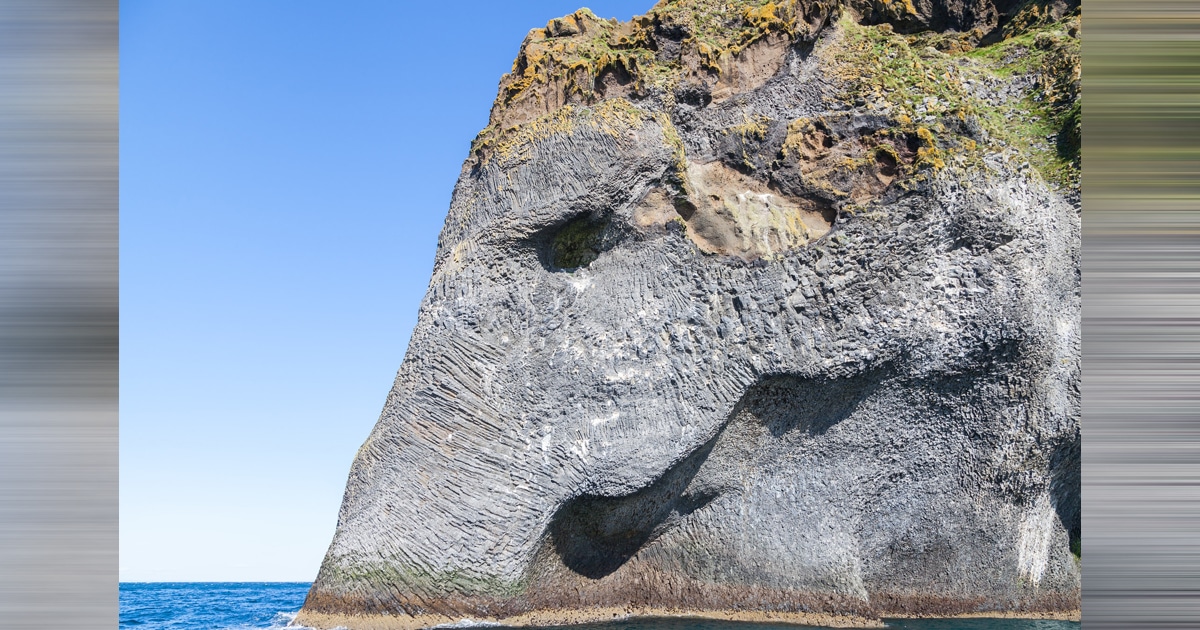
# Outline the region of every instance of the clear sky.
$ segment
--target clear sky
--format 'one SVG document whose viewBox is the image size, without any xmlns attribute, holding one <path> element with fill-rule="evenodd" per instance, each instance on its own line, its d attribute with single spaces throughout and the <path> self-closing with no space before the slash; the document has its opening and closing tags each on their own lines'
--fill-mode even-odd
<svg viewBox="0 0 1200 630">
<path fill-rule="evenodd" d="M 437 236 L 470 141 L 485 126 L 499 77 L 508 70 L 527 31 L 581 7 L 583 0 L 322 2 L 218 0 L 124 0 L 121 4 L 121 304 L 120 579 L 124 581 L 199 581 L 312 580 L 333 533 L 345 479 L 354 454 L 375 422 L 404 353 L 430 273 Z M 654 0 L 594 0 L 586 4 L 602 17 L 628 19 L 649 9 Z"/>
</svg>

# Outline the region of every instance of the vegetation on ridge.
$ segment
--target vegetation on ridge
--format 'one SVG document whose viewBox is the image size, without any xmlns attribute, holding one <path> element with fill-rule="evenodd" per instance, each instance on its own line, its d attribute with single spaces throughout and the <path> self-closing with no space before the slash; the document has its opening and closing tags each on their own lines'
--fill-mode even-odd
<svg viewBox="0 0 1200 630">
<path fill-rule="evenodd" d="M 782 32 L 794 37 L 806 25 L 797 0 L 770 1 L 746 0 L 735 2 L 708 0 L 662 0 L 644 15 L 625 23 L 601 19 L 584 7 L 568 17 L 553 19 L 545 28 L 531 30 L 511 71 L 518 78 L 499 95 L 497 105 L 506 104 L 533 86 L 550 84 L 557 80 L 564 82 L 568 92 L 592 95 L 595 81 L 606 71 L 625 73 L 640 87 L 663 87 L 675 78 L 679 60 L 659 58 L 653 36 L 656 30 L 678 37 L 682 46 L 694 46 L 708 69 L 719 72 L 721 56 L 737 53 L 769 32 Z"/>
<path fill-rule="evenodd" d="M 888 133 L 915 141 L 913 169 L 942 168 L 948 159 L 975 159 L 980 139 L 995 148 L 1012 147 L 1020 151 L 1047 181 L 1074 189 L 1079 183 L 1081 126 L 1079 8 L 1057 20 L 1048 0 L 1028 0 L 993 31 L 899 33 L 890 23 L 864 26 L 843 11 L 837 40 L 825 49 L 825 67 L 843 88 L 831 111 L 847 106 L 876 112 L 894 121 Z M 493 107 L 492 121 L 473 142 L 472 153 L 480 161 L 512 155 L 513 149 L 549 132 L 570 128 L 574 116 L 594 111 L 604 117 L 617 114 L 624 124 L 656 117 L 670 136 L 670 119 L 640 111 L 632 102 L 655 94 L 670 106 L 675 88 L 688 72 L 703 71 L 719 77 L 723 63 L 769 33 L 784 33 L 793 41 L 807 37 L 845 3 L 855 7 L 863 2 L 817 2 L 802 0 L 662 0 L 644 15 L 625 23 L 598 18 L 586 8 L 530 31 Z M 918 9 L 910 2 L 890 2 L 876 18 L 909 24 Z M 667 39 L 679 45 L 669 54 L 659 48 Z M 521 115 L 508 119 L 505 112 L 523 108 Z M 624 104 L 619 107 L 601 107 L 615 98 Z M 732 130 L 762 134 L 761 128 Z"/>
<path fill-rule="evenodd" d="M 681 48 L 695 53 L 702 68 L 719 75 L 722 62 L 772 31 L 784 33 L 793 38 L 811 31 L 802 7 L 810 4 L 825 10 L 822 3 L 806 3 L 801 0 L 766 1 L 662 0 L 645 14 L 626 23 L 598 18 L 586 7 L 570 15 L 550 21 L 546 27 L 531 30 L 521 47 L 510 74 L 502 79 L 500 91 L 493 106 L 491 124 L 481 132 L 472 147 L 472 154 L 482 159 L 487 145 L 516 125 L 504 124 L 501 113 L 524 100 L 546 101 L 545 90 L 560 90 L 565 103 L 588 104 L 607 96 L 596 91 L 606 74 L 638 96 L 656 92 L 669 98 L 684 69 L 680 59 L 661 55 L 655 40 L 655 32 L 678 38 Z M 547 107 L 542 116 L 557 108 Z"/>
<path fill-rule="evenodd" d="M 959 39 L 948 40 L 944 34 L 928 32 L 911 35 L 896 34 L 890 25 L 862 26 L 849 19 L 842 19 L 843 39 L 832 47 L 828 66 L 845 87 L 841 98 L 849 104 L 885 115 L 897 123 L 893 132 L 918 136 L 922 140 L 917 163 L 938 166 L 951 156 L 971 157 L 977 148 L 976 142 L 958 131 L 977 122 L 987 141 L 1019 150 L 1048 182 L 1070 187 L 1078 186 L 1080 162 L 1079 17 L 1078 10 L 1061 21 L 1048 23 L 1034 22 L 1032 29 L 990 45 L 974 48 Z"/>
</svg>

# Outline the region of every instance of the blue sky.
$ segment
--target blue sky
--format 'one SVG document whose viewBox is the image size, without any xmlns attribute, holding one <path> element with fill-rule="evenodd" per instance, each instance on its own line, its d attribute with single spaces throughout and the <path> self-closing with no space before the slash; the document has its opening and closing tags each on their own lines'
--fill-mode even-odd
<svg viewBox="0 0 1200 630">
<path fill-rule="evenodd" d="M 499 77 L 508 70 L 527 31 L 583 6 L 579 0 L 502 2 L 125 1 L 121 2 L 121 288 L 120 579 L 124 581 L 312 580 L 332 534 L 349 464 L 375 421 L 401 361 L 427 282 L 450 195 L 473 136 L 485 126 Z M 649 9 L 654 0 L 587 2 L 598 15 L 626 20 Z"/>
</svg>

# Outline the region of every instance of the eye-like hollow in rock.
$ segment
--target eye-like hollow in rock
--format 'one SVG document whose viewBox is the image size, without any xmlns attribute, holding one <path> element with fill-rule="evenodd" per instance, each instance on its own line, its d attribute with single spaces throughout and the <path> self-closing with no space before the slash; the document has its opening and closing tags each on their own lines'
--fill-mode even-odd
<svg viewBox="0 0 1200 630">
<path fill-rule="evenodd" d="M 596 259 L 602 251 L 611 246 L 610 221 L 607 216 L 598 217 L 588 214 L 571 220 L 556 231 L 549 242 L 548 261 L 551 268 L 558 270 L 568 270 L 586 267 Z"/>
</svg>

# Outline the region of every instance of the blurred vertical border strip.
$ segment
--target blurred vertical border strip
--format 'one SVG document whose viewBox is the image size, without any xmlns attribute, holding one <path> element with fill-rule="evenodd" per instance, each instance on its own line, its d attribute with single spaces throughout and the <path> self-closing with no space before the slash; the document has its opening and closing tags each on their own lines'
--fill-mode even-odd
<svg viewBox="0 0 1200 630">
<path fill-rule="evenodd" d="M 1083 622 L 1087 628 L 1200 628 L 1200 318 L 1200 110 L 1200 3 L 1187 1 L 1130 1 L 1094 0 L 1084 3 L 1083 34 L 1083 359 Z"/>
<path fill-rule="evenodd" d="M 0 459 L 0 622 L 6 628 L 115 628 L 117 624 L 117 586 L 118 206 L 118 45 L 117 2 L 110 0 L 0 0 Z"/>
</svg>

